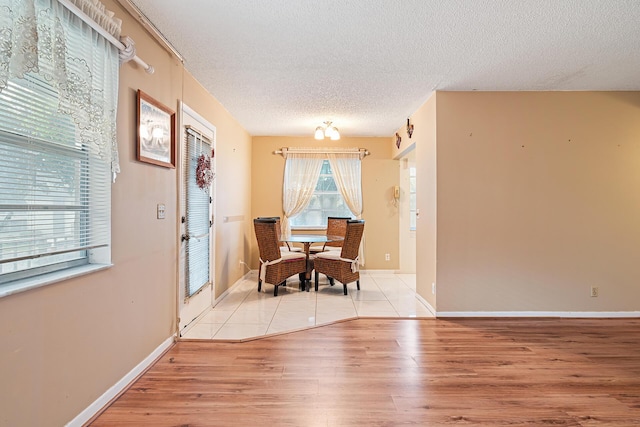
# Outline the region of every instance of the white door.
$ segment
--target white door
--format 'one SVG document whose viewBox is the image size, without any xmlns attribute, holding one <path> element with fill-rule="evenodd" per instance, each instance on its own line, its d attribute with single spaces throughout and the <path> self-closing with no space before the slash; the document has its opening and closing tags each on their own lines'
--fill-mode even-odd
<svg viewBox="0 0 640 427">
<path fill-rule="evenodd" d="M 215 292 L 214 285 L 215 248 L 214 243 L 215 228 L 214 224 L 215 214 L 215 128 L 198 114 L 183 103 L 181 109 L 181 135 L 180 208 L 179 301 L 179 327 L 181 332 L 212 306 Z M 197 172 L 202 172 L 208 159 L 211 166 L 211 183 L 207 185 L 207 179 L 196 179 Z"/>
</svg>

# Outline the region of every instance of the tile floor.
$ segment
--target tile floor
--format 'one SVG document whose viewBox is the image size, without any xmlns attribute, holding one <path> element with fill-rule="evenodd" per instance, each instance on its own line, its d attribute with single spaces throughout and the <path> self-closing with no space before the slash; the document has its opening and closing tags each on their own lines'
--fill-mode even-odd
<svg viewBox="0 0 640 427">
<path fill-rule="evenodd" d="M 230 291 L 216 306 L 203 316 L 192 326 L 185 329 L 181 337 L 189 339 L 240 340 L 277 333 L 292 331 L 352 318 L 363 317 L 433 317 L 432 313 L 415 297 L 415 274 L 396 274 L 371 271 L 361 273 L 361 290 L 357 291 L 355 282 L 348 285 L 348 295 L 344 297 L 342 284 L 336 282 L 336 286 L 330 286 L 325 276 L 321 275 L 318 293 L 314 291 L 313 286 L 309 292 L 300 292 L 298 278 L 289 278 L 286 287 L 280 287 L 278 297 L 273 297 L 273 285 L 264 285 L 261 293 L 257 291 L 257 272 L 252 272 L 248 278 L 240 281 Z"/>
</svg>

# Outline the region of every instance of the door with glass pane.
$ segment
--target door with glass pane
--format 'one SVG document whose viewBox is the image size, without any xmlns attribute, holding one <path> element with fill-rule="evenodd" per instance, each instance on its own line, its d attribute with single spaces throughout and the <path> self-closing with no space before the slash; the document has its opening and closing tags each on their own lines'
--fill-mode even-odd
<svg viewBox="0 0 640 427">
<path fill-rule="evenodd" d="M 213 249 L 215 192 L 215 155 L 214 157 L 215 128 L 183 104 L 181 181 L 180 250 L 180 307 L 179 305 L 181 331 L 212 306 L 214 291 L 214 253 Z"/>
</svg>

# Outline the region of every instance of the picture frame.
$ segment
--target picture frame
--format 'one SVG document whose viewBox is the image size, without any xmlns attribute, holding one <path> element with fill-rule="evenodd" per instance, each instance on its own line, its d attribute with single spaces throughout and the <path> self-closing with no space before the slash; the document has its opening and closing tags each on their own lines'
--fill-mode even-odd
<svg viewBox="0 0 640 427">
<path fill-rule="evenodd" d="M 175 112 L 159 102 L 141 90 L 137 90 L 137 132 L 136 155 L 138 161 L 144 162 L 169 168 L 176 168 L 176 144 L 175 137 L 176 133 Z"/>
</svg>

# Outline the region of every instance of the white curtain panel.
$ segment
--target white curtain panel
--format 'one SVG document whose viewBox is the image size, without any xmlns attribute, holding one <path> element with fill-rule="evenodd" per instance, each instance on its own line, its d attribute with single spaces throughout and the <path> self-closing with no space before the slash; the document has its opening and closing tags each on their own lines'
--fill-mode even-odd
<svg viewBox="0 0 640 427">
<path fill-rule="evenodd" d="M 361 177 L 361 155 L 358 153 L 348 154 L 338 153 L 328 153 L 328 157 L 336 184 L 347 205 L 352 213 L 357 219 L 361 219 L 363 207 Z M 364 233 L 360 244 L 358 257 L 360 265 L 365 265 L 364 250 Z"/>
<path fill-rule="evenodd" d="M 81 140 L 98 148 L 101 158 L 110 163 L 113 177 L 120 171 L 116 139 L 116 116 L 119 68 L 118 49 L 83 22 L 56 0 L 0 0 L 0 91 L 4 90 L 13 78 L 21 79 L 27 74 L 32 73 L 45 78 L 58 93 L 58 111 L 72 117 Z M 119 34 L 121 23 L 108 12 L 98 0 L 72 0 L 81 8 L 107 26 L 112 34 Z M 77 37 L 77 29 L 81 29 L 84 37 Z"/>
<path fill-rule="evenodd" d="M 303 211 L 308 205 L 313 195 L 318 181 L 324 158 L 326 158 L 326 154 L 320 153 L 307 153 L 303 154 L 293 153 L 287 153 L 286 158 L 284 175 L 283 194 L 283 205 L 284 217 L 282 223 L 282 236 L 289 236 L 291 232 L 290 219 Z"/>
</svg>

